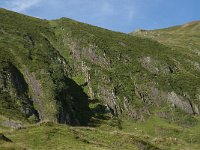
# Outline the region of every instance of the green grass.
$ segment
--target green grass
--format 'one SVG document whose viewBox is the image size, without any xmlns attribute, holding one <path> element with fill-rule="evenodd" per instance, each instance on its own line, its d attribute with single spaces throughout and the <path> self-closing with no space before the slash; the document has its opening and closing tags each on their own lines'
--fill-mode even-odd
<svg viewBox="0 0 200 150">
<path fill-rule="evenodd" d="M 11 131 L 7 130 L 4 130 L 3 133 L 6 137 L 13 141 L 13 143 L 5 143 L 0 147 L 21 147 L 29 149 L 78 149 L 85 150 L 93 149 L 97 150 L 102 149 L 124 149 L 142 149 L 145 147 L 148 149 L 191 149 L 198 150 L 199 144 L 199 128 L 200 123 L 190 128 L 184 128 L 177 125 L 169 123 L 165 120 L 157 117 L 152 117 L 145 121 L 140 122 L 136 122 L 129 120 L 123 120 L 122 126 L 122 130 L 119 130 L 113 123 L 112 126 L 110 120 L 102 122 L 101 126 L 93 128 L 94 127 L 70 127 L 66 125 L 62 125 L 48 122 L 46 123 L 42 123 L 39 125 L 30 125 L 24 128 Z"/>
<path fill-rule="evenodd" d="M 162 119 L 158 117 L 151 117 L 145 121 L 139 122 L 127 121 L 127 120 L 123 122 L 122 127 L 123 125 L 123 130 L 126 132 L 132 133 L 132 132 L 136 133 L 140 135 L 144 135 L 151 136 L 151 140 L 156 146 L 156 144 L 160 145 L 161 148 L 166 149 L 180 149 L 184 148 L 189 149 L 198 149 L 200 141 L 198 136 L 199 134 L 199 127 L 200 123 L 198 122 L 195 126 L 186 128 L 173 123 L 170 123 L 164 119 Z"/>
<path fill-rule="evenodd" d="M 18 145 L 25 148 L 32 149 L 87 149 L 85 150 L 94 149 L 129 149 L 136 149 L 137 147 L 137 141 L 139 144 L 140 140 L 140 139 L 136 137 L 133 136 L 135 135 L 122 134 L 117 132 L 107 132 L 92 128 L 73 127 L 69 127 L 64 125 L 59 125 L 48 123 L 47 125 L 35 126 L 24 129 L 17 130 L 7 134 L 5 135 L 13 141 Z M 147 142 L 146 144 L 150 147 L 154 148 L 151 144 Z M 129 140 L 128 142 L 125 140 Z M 133 144 L 136 143 L 135 145 Z"/>
</svg>

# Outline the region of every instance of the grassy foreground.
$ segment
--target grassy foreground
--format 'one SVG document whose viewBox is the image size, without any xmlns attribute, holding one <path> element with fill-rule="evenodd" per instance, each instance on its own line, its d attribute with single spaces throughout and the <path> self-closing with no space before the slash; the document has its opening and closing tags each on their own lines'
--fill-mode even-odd
<svg viewBox="0 0 200 150">
<path fill-rule="evenodd" d="M 76 149 L 85 150 L 117 150 L 115 149 L 124 150 L 132 150 L 137 149 L 141 150 L 158 149 L 197 150 L 200 146 L 200 123 L 198 123 L 192 127 L 183 127 L 173 124 L 167 123 L 165 120 L 155 117 L 150 118 L 144 122 L 136 122 L 125 120 L 122 123 L 122 128 L 120 131 L 117 127 L 115 119 L 107 120 L 102 121 L 100 126 L 94 128 L 92 127 L 72 127 L 65 125 L 57 124 L 49 122 L 45 122 L 37 125 L 28 125 L 19 129 L 15 129 L 11 130 L 9 129 L 1 128 L 1 131 L 5 137 L 11 140 L 12 142 L 0 139 L 0 149 L 29 149 L 36 150 L 40 149 L 45 150 L 63 149 L 78 150 Z"/>
</svg>

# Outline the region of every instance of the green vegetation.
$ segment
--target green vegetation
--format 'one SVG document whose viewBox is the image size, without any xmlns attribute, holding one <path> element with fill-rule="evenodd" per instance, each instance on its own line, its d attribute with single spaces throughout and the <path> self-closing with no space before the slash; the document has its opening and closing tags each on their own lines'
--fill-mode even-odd
<svg viewBox="0 0 200 150">
<path fill-rule="evenodd" d="M 143 31 L 127 34 L 111 31 L 65 18 L 50 21 L 38 19 L 5 10 L 0 8 L 0 133 L 0 149 L 116 149 L 196 149 L 200 147 L 199 135 L 200 121 L 199 117 L 200 107 L 200 58 L 199 32 L 200 22 L 195 22 L 187 25 L 152 31 Z M 12 141 L 5 141 L 5 137 Z"/>
<path fill-rule="evenodd" d="M 53 39 L 54 33 L 50 31 L 49 25 L 47 21 L 21 15 L 1 9 L 0 14 L 1 25 L 0 26 L 2 34 L 0 43 L 1 49 L 1 61 L 18 68 L 19 74 L 22 74 L 24 82 L 29 85 L 23 88 L 27 91 L 23 94 L 21 91 L 15 96 L 8 92 L 7 96 L 11 96 L 12 100 L 19 99 L 18 105 L 21 110 L 18 109 L 18 113 L 27 118 L 33 115 L 39 115 L 37 119 L 70 123 L 71 124 L 87 124 L 87 119 L 90 113 L 87 102 L 87 96 L 78 97 L 84 95 L 83 91 L 78 86 L 75 82 L 68 78 L 68 67 L 63 58 L 50 42 L 50 39 Z M 22 88 L 23 84 L 21 81 L 18 82 L 18 76 L 15 71 L 10 69 L 5 73 L 15 76 L 18 83 L 12 80 L 9 85 L 5 85 L 6 82 L 10 82 L 8 77 L 2 78 L 2 91 L 11 91 L 12 88 L 14 94 L 16 89 L 17 90 Z M 72 87 L 77 89 L 77 93 L 81 92 L 79 96 L 73 95 Z M 23 105 L 29 103 L 31 112 L 26 112 L 22 109 L 27 109 L 27 106 Z M 66 116 L 76 116 L 76 120 L 66 120 Z M 5 105 L 6 98 L 2 98 L 1 102 Z M 2 65 L 3 74 L 7 68 Z M 12 113 L 6 117 L 13 117 Z M 5 113 L 3 109 L 0 113 Z M 80 103 L 80 106 L 75 104 Z M 15 86 L 19 84 L 19 87 Z M 69 102 L 70 100 L 75 102 Z M 16 108 L 17 106 L 11 106 Z M 79 110 L 79 112 L 75 110 Z"/>
<path fill-rule="evenodd" d="M 74 150 L 79 149 L 92 149 L 96 150 L 101 149 L 114 149 L 112 150 L 119 149 L 129 150 L 136 149 L 177 149 L 198 149 L 200 145 L 199 136 L 199 125 L 195 127 L 191 128 L 183 128 L 174 124 L 167 123 L 166 121 L 157 117 L 154 117 L 149 119 L 144 122 L 123 121 L 123 130 L 118 130 L 116 126 L 113 123 L 116 121 L 105 121 L 101 126 L 93 128 L 89 127 L 71 127 L 64 125 L 51 123 L 49 122 L 38 125 L 32 125 L 25 128 L 20 129 L 12 131 L 4 131 L 5 136 L 13 142 L 6 142 L 0 141 L 2 143 L 0 147 L 2 149 L 11 149 L 12 147 L 16 149 L 21 149 L 25 148 L 30 149 L 70 149 Z"/>
</svg>

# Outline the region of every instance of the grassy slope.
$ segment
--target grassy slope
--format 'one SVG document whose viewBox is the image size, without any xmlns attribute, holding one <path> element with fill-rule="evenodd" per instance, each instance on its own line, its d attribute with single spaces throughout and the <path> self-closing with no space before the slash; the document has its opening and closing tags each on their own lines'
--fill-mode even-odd
<svg viewBox="0 0 200 150">
<path fill-rule="evenodd" d="M 156 99 L 156 102 L 150 99 L 151 95 L 148 88 L 152 86 L 157 88 L 162 91 L 169 92 L 174 91 L 178 94 L 183 96 L 187 95 L 191 99 L 192 103 L 199 105 L 198 95 L 200 87 L 199 82 L 200 82 L 199 71 L 192 66 L 188 66 L 188 63 L 184 60 L 194 60 L 199 61 L 199 56 L 191 55 L 187 51 L 187 55 L 179 49 L 173 49 L 168 45 L 160 44 L 154 40 L 146 38 L 139 38 L 136 36 L 130 37 L 132 36 L 121 33 L 114 32 L 74 21 L 66 18 L 65 18 L 49 22 L 54 29 L 59 42 L 58 49 L 63 56 L 69 60 L 74 71 L 73 75 L 77 81 L 84 81 L 84 76 L 81 77 L 79 72 L 82 68 L 80 67 L 83 61 L 90 68 L 89 72 L 91 79 L 91 85 L 96 99 L 103 100 L 106 104 L 112 97 L 107 96 L 103 97 L 99 91 L 106 89 L 111 91 L 113 90 L 115 94 L 119 99 L 118 101 L 123 110 L 124 98 L 128 99 L 132 110 L 144 107 L 146 105 L 152 113 L 157 111 L 164 112 L 166 111 L 170 113 L 170 106 L 164 105 L 163 109 L 155 107 L 154 103 L 159 103 L 161 99 Z M 147 97 L 143 98 L 148 100 L 146 102 L 142 102 L 140 97 L 135 94 L 136 85 L 140 85 Z M 155 63 L 145 68 L 140 61 L 148 57 L 152 58 Z M 185 115 L 179 116 L 179 112 L 171 112 L 177 115 L 175 121 L 183 118 L 183 122 L 179 122 L 180 124 L 184 124 L 184 119 L 187 123 L 191 121 L 190 119 L 186 119 Z M 89 51 L 83 52 L 83 49 L 88 49 L 92 47 L 96 47 L 92 49 L 94 52 L 93 58 L 98 56 L 96 60 L 87 57 L 90 53 Z M 79 57 L 72 55 L 69 50 L 70 44 L 74 46 Z M 168 68 L 172 69 L 172 72 L 164 72 Z M 159 69 L 158 73 L 154 70 Z M 171 115 L 167 118 L 171 119 Z M 75 70 L 79 68 L 78 72 Z M 87 56 L 83 54 L 87 53 Z M 106 60 L 107 64 L 104 60 Z"/>
<path fill-rule="evenodd" d="M 65 41 L 63 36 L 67 34 L 71 34 L 73 40 L 78 42 L 80 49 L 86 47 L 91 44 L 97 45 L 97 54 L 103 57 L 105 52 L 107 61 L 112 63 L 106 67 L 101 64 L 96 63 L 85 57 L 80 58 L 89 66 L 93 68 L 91 75 L 93 81 L 92 86 L 94 90 L 98 90 L 99 86 L 111 88 L 117 87 L 117 95 L 120 99 L 129 94 L 133 89 L 133 84 L 136 78 L 142 84 L 154 81 L 159 83 L 161 89 L 178 91 L 179 86 L 186 83 L 183 75 L 175 74 L 171 78 L 182 82 L 174 83 L 177 87 L 166 89 L 164 86 L 166 81 L 162 79 L 169 75 L 163 75 L 156 77 L 147 70 L 142 67 L 139 61 L 142 57 L 150 56 L 163 63 L 169 62 L 174 64 L 173 60 L 178 57 L 179 62 L 185 57 L 185 54 L 178 50 L 175 51 L 154 41 L 131 36 L 106 30 L 80 23 L 67 19 L 63 19 L 51 22 L 13 14 L 10 16 L 18 16 L 18 22 L 14 25 L 15 18 L 9 18 L 10 12 L 5 11 L 4 24 L 0 24 L 3 29 L 0 32 L 5 36 L 1 40 L 1 53 L 0 57 L 11 59 L 14 64 L 23 70 L 23 63 L 32 71 L 36 72 L 39 79 L 45 83 L 51 83 L 49 77 L 38 72 L 36 70 L 45 68 L 52 69 L 52 67 L 56 68 L 57 62 L 52 66 L 48 65 L 49 58 L 47 56 L 55 56 L 54 49 L 55 47 L 69 63 L 74 71 L 72 59 L 69 53 L 69 47 L 60 42 Z M 108 115 L 109 120 L 104 119 L 99 121 L 97 128 L 92 128 L 84 127 L 80 128 L 76 127 L 73 128 L 63 125 L 54 124 L 46 125 L 27 127 L 23 129 L 13 131 L 7 128 L 1 127 L 1 131 L 10 139 L 15 143 L 2 143 L 2 148 L 13 148 L 46 149 L 62 149 L 64 148 L 75 149 L 141 149 L 146 145 L 153 148 L 158 147 L 162 149 L 198 149 L 199 145 L 199 119 L 195 118 L 197 122 L 193 127 L 190 123 L 187 127 L 180 126 L 175 123 L 154 116 L 144 121 L 135 122 L 126 118 L 122 119 L 122 130 L 119 130 L 117 120 L 112 120 Z M 32 36 L 36 44 L 31 56 L 34 61 L 28 59 L 30 47 L 28 48 L 20 41 L 25 40 L 21 37 L 28 34 Z M 198 73 L 194 70 L 190 71 L 184 66 L 180 73 L 188 73 L 187 76 L 191 79 L 191 83 L 198 87 Z M 69 73 L 78 84 L 83 84 L 84 78 L 75 71 Z M 183 122 L 179 122 L 179 124 L 190 121 L 191 116 L 181 115 Z M 54 89 L 55 84 L 48 84 L 46 93 L 51 94 L 52 88 Z M 136 106 L 138 105 L 136 96 L 132 96 L 129 101 L 133 100 L 131 105 Z M 111 77 L 112 81 L 111 83 L 102 80 L 102 76 Z M 193 58 L 198 61 L 197 56 L 187 53 L 187 57 Z M 54 112 L 47 106 L 47 116 Z M 52 100 L 52 95 L 46 95 L 46 103 L 48 98 Z M 188 90 L 191 86 L 189 81 L 188 87 L 184 88 Z M 42 35 L 46 35 L 47 39 L 40 37 Z M 10 117 L 16 113 L 11 113 L 7 116 Z M 59 74 L 55 74 L 55 78 L 59 78 Z M 197 82 L 193 82 L 193 78 L 197 78 Z M 99 71 L 97 76 L 93 71 Z M 54 31 L 57 37 L 55 39 Z M 129 78 L 133 75 L 135 78 Z M 13 118 L 19 118 L 18 115 Z M 47 62 L 40 60 L 48 60 Z M 195 76 L 191 75 L 191 71 Z"/>
<path fill-rule="evenodd" d="M 32 52 L 33 43 L 29 42 L 25 43 L 26 39 L 26 36 L 32 36 L 33 39 L 34 37 L 35 43 L 37 43 L 37 41 L 42 41 L 39 43 L 44 43 L 41 37 L 38 37 L 38 33 L 45 31 L 46 26 L 47 28 L 47 23 L 44 22 L 39 20 L 24 16 L 11 12 L 1 9 L 1 25 L 0 23 L 1 29 L 1 60 L 2 62 L 6 62 L 11 63 L 19 68 L 24 71 L 30 69 L 31 71 L 40 70 L 40 68 L 34 66 L 41 66 L 41 68 L 46 68 L 46 64 L 40 62 L 40 65 L 38 65 L 38 62 L 34 60 L 32 61 L 28 58 L 28 54 Z M 36 44 L 35 47 L 35 53 L 37 53 L 38 59 L 43 59 L 41 53 L 39 54 L 40 47 Z M 1 63 L 1 67 L 5 69 L 4 63 Z M 13 114 L 8 115 L 8 117 L 12 117 Z M 15 19 L 19 21 L 16 22 Z M 6 106 L 3 108 L 7 108 Z M 20 114 L 20 112 L 17 113 Z M 8 108 L 9 110 L 9 105 Z"/>
<path fill-rule="evenodd" d="M 38 149 L 87 149 L 85 150 L 93 149 L 97 150 L 102 149 L 124 149 L 122 150 L 143 149 L 146 147 L 148 149 L 191 149 L 198 150 L 199 146 L 199 131 L 200 127 L 199 125 L 195 127 L 191 128 L 183 128 L 174 124 L 168 124 L 164 120 L 155 117 L 144 122 L 138 122 L 136 123 L 127 121 L 123 123 L 124 129 L 120 130 L 115 126 L 113 126 L 113 122 L 108 121 L 104 122 L 101 126 L 95 128 L 87 127 L 70 127 L 65 125 L 61 125 L 52 123 L 43 123 L 39 125 L 32 125 L 25 128 L 20 129 L 11 131 L 8 130 L 3 132 L 6 137 L 13 141 L 12 143 L 8 142 L 2 142 L 0 148 L 3 149 L 14 147 L 16 150 L 17 148 Z"/>
<path fill-rule="evenodd" d="M 192 22 L 178 26 L 155 30 L 143 30 L 130 33 L 130 35 L 132 35 L 138 37 L 146 38 L 151 39 L 157 41 L 162 44 L 171 48 L 172 50 L 171 57 L 175 60 L 176 60 L 179 65 L 178 73 L 173 75 L 170 79 L 169 77 L 169 82 L 173 81 L 172 82 L 171 86 L 172 85 L 174 89 L 177 89 L 178 94 L 181 91 L 187 95 L 187 93 L 190 93 L 191 98 L 197 103 L 199 103 L 199 99 L 196 99 L 194 95 L 195 92 L 198 93 L 196 97 L 198 97 L 200 88 L 198 83 L 200 83 L 200 29 L 200 21 L 194 21 Z"/>
<path fill-rule="evenodd" d="M 1 22 L 0 26 L 1 30 L 0 45 L 1 50 L 0 53 L 1 69 L 3 73 L 10 64 L 13 64 L 19 71 L 22 75 L 28 87 L 26 87 L 26 95 L 32 99 L 39 99 L 40 103 L 34 103 L 34 108 L 40 112 L 40 118 L 43 120 L 47 120 L 63 122 L 69 122 L 74 125 L 78 122 L 74 120 L 68 121 L 61 115 L 67 113 L 71 116 L 76 116 L 80 124 L 87 124 L 87 119 L 89 115 L 87 96 L 75 82 L 68 77 L 69 67 L 65 62 L 65 61 L 59 53 L 50 42 L 51 39 L 56 40 L 54 34 L 50 29 L 48 21 L 34 18 L 12 12 L 0 8 L 0 18 Z M 20 114 L 23 118 L 25 115 L 22 111 L 23 103 L 26 103 L 16 94 L 15 98 L 10 92 L 12 88 L 14 93 L 19 89 L 15 89 L 14 83 L 11 83 L 0 91 L 7 91 L 7 93 L 0 95 L 0 97 L 2 104 L 1 113 L 5 113 L 8 118 L 19 119 L 19 115 L 15 117 L 15 114 Z M 6 113 L 10 108 L 17 113 Z M 4 87 L 4 80 L 2 80 L 0 85 Z M 73 113 L 74 109 L 78 109 L 77 113 Z M 32 84 L 27 82 L 32 80 Z M 18 104 L 16 104 L 16 99 L 18 99 Z M 4 98 L 9 96 L 12 98 Z"/>
<path fill-rule="evenodd" d="M 197 66 L 195 67 L 194 63 L 188 62 L 190 60 L 197 63 L 198 64 L 200 63 L 199 58 L 200 54 L 199 53 L 200 45 L 199 41 L 200 37 L 200 21 L 195 21 L 179 26 L 171 27 L 169 28 L 156 30 L 148 31 L 142 31 L 130 33 L 132 35 L 148 38 L 155 40 L 161 43 L 170 47 L 172 47 L 173 51 L 177 51 L 181 55 L 177 57 L 177 60 L 181 62 L 187 71 L 199 76 L 199 72 L 200 72 Z M 185 60 L 183 60 L 183 55 Z"/>
</svg>

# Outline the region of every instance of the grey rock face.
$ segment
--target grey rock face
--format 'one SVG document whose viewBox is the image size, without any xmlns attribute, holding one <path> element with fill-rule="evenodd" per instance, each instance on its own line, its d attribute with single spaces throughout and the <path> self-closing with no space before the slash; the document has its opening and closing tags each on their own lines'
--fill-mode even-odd
<svg viewBox="0 0 200 150">
<path fill-rule="evenodd" d="M 3 122 L 2 121 L 1 125 L 7 127 L 16 128 L 20 128 L 24 126 L 20 123 L 19 123 L 12 121 L 8 120 Z"/>
<path fill-rule="evenodd" d="M 181 109 L 190 114 L 193 114 L 194 112 L 192 107 L 190 103 L 188 102 L 190 101 L 186 101 L 183 97 L 179 96 L 173 91 L 170 93 L 168 93 L 168 100 L 175 106 Z"/>
</svg>

